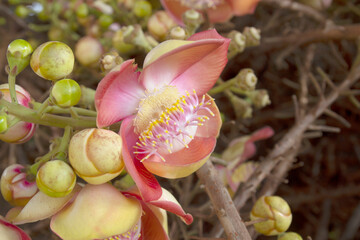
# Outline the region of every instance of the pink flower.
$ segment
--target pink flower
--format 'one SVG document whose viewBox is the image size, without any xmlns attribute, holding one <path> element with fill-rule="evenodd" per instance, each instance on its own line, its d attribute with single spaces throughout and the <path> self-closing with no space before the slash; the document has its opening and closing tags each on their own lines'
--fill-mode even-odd
<svg viewBox="0 0 360 240">
<path fill-rule="evenodd" d="M 4 219 L 1 215 L 0 218 L 0 235 L 2 239 L 11 240 L 31 240 L 31 238 L 22 230 L 16 226 L 4 220 Z"/>
<path fill-rule="evenodd" d="M 253 13 L 259 1 L 260 0 L 161 0 L 162 5 L 179 24 L 183 25 L 182 18 L 182 14 L 186 11 L 192 8 L 197 10 L 200 12 L 205 11 L 211 23 L 228 21 L 233 15 L 239 16 Z"/>
<path fill-rule="evenodd" d="M 187 176 L 195 171 L 203 165 L 215 147 L 216 140 L 221 124 L 220 114 L 213 100 L 206 93 L 215 83 L 227 62 L 227 51 L 230 40 L 222 37 L 214 30 L 208 30 L 194 35 L 186 41 L 180 40 L 173 40 L 165 41 L 149 52 L 145 59 L 142 73 L 136 71 L 136 65 L 133 65 L 134 60 L 129 60 L 120 65 L 118 71 L 112 71 L 100 82 L 96 91 L 95 102 L 98 113 L 97 124 L 100 128 L 123 120 L 120 130 L 120 134 L 123 140 L 123 156 L 126 168 L 136 183 L 144 200 L 148 202 L 156 201 L 162 197 L 161 188 L 155 177 L 151 173 L 168 178 L 178 178 Z"/>
</svg>

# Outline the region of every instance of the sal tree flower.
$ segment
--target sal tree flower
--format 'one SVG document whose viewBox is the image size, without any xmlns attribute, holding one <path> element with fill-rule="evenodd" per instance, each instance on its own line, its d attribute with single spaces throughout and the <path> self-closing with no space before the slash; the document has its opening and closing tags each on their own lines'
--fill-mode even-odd
<svg viewBox="0 0 360 240">
<path fill-rule="evenodd" d="M 233 15 L 239 16 L 253 13 L 259 1 L 260 0 L 161 0 L 162 5 L 179 24 L 183 24 L 182 21 L 182 16 L 186 11 L 190 9 L 194 9 L 200 12 L 205 12 L 208 16 L 210 22 L 225 22 L 229 20 Z"/>
<path fill-rule="evenodd" d="M 193 35 L 187 40 L 169 40 L 162 43 L 155 48 L 146 56 L 142 72 L 137 72 L 132 60 L 125 61 L 116 71 L 112 71 L 100 82 L 96 91 L 95 102 L 98 113 L 97 124 L 100 128 L 123 120 L 120 130 L 120 134 L 123 140 L 123 156 L 126 168 L 136 183 L 144 200 L 148 202 L 158 200 L 163 195 L 160 185 L 151 173 L 168 178 L 178 178 L 187 176 L 201 167 L 214 149 L 221 124 L 220 114 L 212 98 L 206 93 L 215 83 L 227 62 L 227 51 L 230 40 L 222 37 L 214 29 Z"/>
</svg>

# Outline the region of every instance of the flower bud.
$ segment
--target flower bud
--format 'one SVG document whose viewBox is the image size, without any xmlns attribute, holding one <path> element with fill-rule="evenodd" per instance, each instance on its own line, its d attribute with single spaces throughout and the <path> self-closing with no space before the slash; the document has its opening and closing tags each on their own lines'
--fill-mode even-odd
<svg viewBox="0 0 360 240">
<path fill-rule="evenodd" d="M 22 39 L 17 39 L 13 41 L 8 45 L 7 54 L 7 59 L 9 66 L 10 70 L 12 70 L 16 65 L 16 74 L 20 73 L 25 67 L 27 67 L 30 61 L 31 54 L 33 51 L 32 47 L 29 42 L 26 41 Z"/>
<path fill-rule="evenodd" d="M 31 10 L 26 7 L 27 6 L 22 5 L 18 5 L 15 9 L 15 14 L 20 18 L 25 18 L 29 15 L 30 11 Z"/>
<path fill-rule="evenodd" d="M 228 34 L 228 38 L 232 39 L 231 40 L 229 47 L 229 51 L 233 51 L 237 53 L 239 53 L 243 52 L 246 46 L 246 36 L 241 33 L 237 31 L 233 30 Z"/>
<path fill-rule="evenodd" d="M 140 25 L 130 25 L 122 28 L 124 31 L 124 39 L 125 43 L 131 43 L 144 49 L 149 52 L 152 48 L 150 44 L 148 42 Z"/>
<path fill-rule="evenodd" d="M 99 24 L 102 29 L 108 29 L 108 28 L 114 21 L 112 16 L 111 15 L 103 14 L 99 17 L 98 22 Z"/>
<path fill-rule="evenodd" d="M 166 11 L 160 10 L 162 11 L 158 11 L 151 16 L 148 21 L 147 26 L 148 30 L 153 37 L 160 41 L 166 40 L 165 39 L 170 29 L 178 25 L 176 23 Z"/>
<path fill-rule="evenodd" d="M 243 118 L 243 119 L 252 117 L 252 111 L 251 104 L 247 101 L 243 99 L 236 96 L 232 96 L 230 99 L 231 102 L 234 108 L 235 114 L 237 118 Z"/>
<path fill-rule="evenodd" d="M 195 28 L 195 29 L 199 27 L 204 21 L 203 16 L 197 11 L 193 9 L 189 9 L 191 10 L 187 10 L 183 15 L 183 21 L 186 26 L 191 28 Z"/>
<path fill-rule="evenodd" d="M 0 134 L 0 140 L 10 143 L 18 144 L 23 143 L 31 139 L 36 129 L 36 125 L 34 123 L 30 123 L 21 121 L 8 128 L 6 132 Z M 29 93 L 21 87 L 19 85 L 15 85 L 16 96 L 18 103 L 26 107 L 29 107 L 29 103 L 31 99 L 31 97 Z M 3 95 L 2 97 L 7 101 L 11 102 L 10 92 L 8 84 L 0 84 L 0 91 Z M 8 114 L 7 121 L 10 122 L 14 119 L 14 116 Z"/>
<path fill-rule="evenodd" d="M 186 33 L 184 29 L 182 27 L 178 26 L 176 27 L 175 27 L 170 30 L 169 37 L 171 39 L 184 40 L 186 37 Z"/>
<path fill-rule="evenodd" d="M 71 79 L 64 79 L 56 82 L 53 87 L 51 91 L 51 97 L 55 104 L 61 107 L 70 107 L 76 105 L 79 101 L 81 97 L 81 89 L 78 83 L 75 81 Z"/>
<path fill-rule="evenodd" d="M 70 47 L 64 43 L 55 41 L 49 41 L 39 46 L 34 52 L 31 58 L 30 63 L 31 67 L 36 74 L 45 79 L 54 81 L 63 78 L 71 73 L 73 69 L 74 65 L 74 55 Z"/>
<path fill-rule="evenodd" d="M 11 204 L 15 206 L 25 206 L 28 201 L 35 195 L 38 189 L 35 182 L 31 182 L 26 179 L 26 173 L 22 171 L 24 170 L 24 166 L 19 164 L 15 164 L 7 167 L 2 174 L 1 179 L 1 191 L 3 198 Z"/>
<path fill-rule="evenodd" d="M 245 27 L 244 32 L 243 30 L 243 35 L 245 35 L 246 43 L 246 47 L 258 46 L 260 43 L 261 38 L 260 31 L 259 29 L 252 27 Z"/>
<path fill-rule="evenodd" d="M 248 96 L 256 108 L 262 108 L 270 104 L 271 103 L 267 90 L 259 89 L 261 90 L 256 90 L 248 94 Z"/>
<path fill-rule="evenodd" d="M 278 240 L 303 240 L 303 238 L 298 234 L 294 232 L 286 232 L 282 234 L 281 233 L 278 237 Z"/>
<path fill-rule="evenodd" d="M 126 43 L 124 40 L 124 28 L 122 28 L 115 33 L 112 39 L 112 43 L 115 49 L 119 51 L 120 54 L 131 54 L 135 49 L 136 48 L 134 44 Z"/>
<path fill-rule="evenodd" d="M 76 181 L 76 176 L 72 168 L 68 164 L 61 160 L 54 160 L 47 162 L 41 166 L 37 173 L 36 178 L 36 183 L 40 191 L 44 192 L 46 194 L 51 197 L 63 197 L 69 194 L 73 189 L 75 185 Z"/>
<path fill-rule="evenodd" d="M 150 3 L 148 1 L 144 0 L 139 0 L 134 2 L 133 11 L 136 16 L 142 18 L 149 16 L 152 12 L 152 7 Z"/>
<path fill-rule="evenodd" d="M 0 115 L 0 133 L 2 133 L 6 131 L 8 127 L 7 120 L 7 119 L 6 115 Z"/>
<path fill-rule="evenodd" d="M 76 9 L 76 13 L 77 17 L 82 18 L 84 18 L 88 16 L 89 12 L 89 11 L 88 7 L 86 3 L 81 3 Z"/>
<path fill-rule="evenodd" d="M 116 68 L 114 67 L 118 66 L 124 61 L 123 58 L 120 57 L 117 52 L 111 52 L 111 53 L 104 55 L 104 56 L 101 60 L 100 65 L 103 72 L 107 73 L 111 71 L 111 69 Z"/>
<path fill-rule="evenodd" d="M 98 64 L 102 56 L 103 52 L 103 48 L 99 40 L 89 36 L 88 36 L 81 38 L 77 43 L 75 47 L 75 55 L 77 60 L 84 66 L 90 66 Z"/>
<path fill-rule="evenodd" d="M 250 217 L 252 221 L 257 220 L 264 219 L 265 221 L 254 224 L 255 230 L 260 233 L 268 236 L 277 235 L 281 233 L 286 231 L 289 227 L 291 223 L 292 219 L 292 214 L 289 206 L 285 200 L 280 197 L 276 196 L 263 196 L 257 200 L 251 211 Z"/>
<path fill-rule="evenodd" d="M 236 85 L 242 90 L 248 91 L 249 90 L 254 90 L 258 80 L 252 69 L 248 68 L 241 70 L 236 77 Z"/>
<path fill-rule="evenodd" d="M 120 174 L 124 167 L 124 163 L 122 157 L 122 140 L 120 136 L 112 131 L 103 129 L 96 129 L 86 129 L 79 132 L 72 137 L 69 146 L 69 159 L 71 164 L 78 176 L 79 176 L 89 183 L 94 184 L 101 184 L 111 180 Z"/>
</svg>

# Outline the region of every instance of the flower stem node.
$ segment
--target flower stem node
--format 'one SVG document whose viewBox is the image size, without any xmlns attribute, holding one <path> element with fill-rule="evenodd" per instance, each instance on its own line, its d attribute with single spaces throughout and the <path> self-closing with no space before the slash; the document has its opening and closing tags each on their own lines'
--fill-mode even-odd
<svg viewBox="0 0 360 240">
<path fill-rule="evenodd" d="M 55 81 L 63 78 L 71 73 L 73 69 L 74 65 L 74 55 L 70 47 L 64 43 L 55 41 L 49 41 L 39 46 L 34 52 L 31 58 L 30 63 L 31 67 L 36 74 L 45 79 Z"/>
<path fill-rule="evenodd" d="M 3 172 L 1 178 L 1 193 L 4 199 L 14 206 L 25 206 L 30 199 L 35 195 L 38 189 L 35 182 L 31 182 L 27 180 L 27 175 L 25 172 L 25 167 L 19 164 L 14 164 L 7 167 Z"/>
<path fill-rule="evenodd" d="M 81 97 L 81 89 L 78 83 L 75 81 L 71 79 L 64 79 L 57 81 L 54 85 L 51 91 L 51 98 L 54 103 L 59 106 L 65 108 L 70 107 L 75 105 L 80 101 Z"/>
<path fill-rule="evenodd" d="M 124 167 L 124 163 L 122 157 L 122 140 L 120 136 L 112 131 L 103 129 L 94 129 L 86 129 L 79 132 L 72 137 L 69 146 L 69 160 L 77 175 L 79 176 L 89 183 L 94 184 L 102 184 L 118 176 L 122 171 Z"/>
<path fill-rule="evenodd" d="M 7 115 L 7 124 L 8 126 L 5 132 L 0 134 L 0 140 L 10 143 L 18 144 L 26 142 L 31 139 L 36 129 L 36 125 L 33 123 L 25 122 L 21 121 L 12 115 Z M 16 98 L 18 103 L 26 107 L 29 107 L 29 103 L 31 99 L 30 94 L 24 89 L 18 85 L 15 85 Z M 10 93 L 9 84 L 0 84 L 0 91 L 4 100 L 11 102 L 11 98 Z"/>
<path fill-rule="evenodd" d="M 41 166 L 37 173 L 36 178 L 36 183 L 40 191 L 41 191 L 51 197 L 63 197 L 69 194 L 73 189 L 75 185 L 76 181 L 76 176 L 72 168 L 68 164 L 61 160 L 54 160 L 47 162 L 42 166 Z"/>
<path fill-rule="evenodd" d="M 78 41 L 75 47 L 75 55 L 76 59 L 80 62 L 81 65 L 86 66 L 96 66 L 99 62 L 103 54 L 103 48 L 101 44 L 97 39 L 90 36 L 85 36 Z"/>
<path fill-rule="evenodd" d="M 280 234 L 277 239 L 280 240 L 303 240 L 303 238 L 298 234 L 294 232 L 287 232 Z"/>
<path fill-rule="evenodd" d="M 252 221 L 257 220 L 264 219 L 264 221 L 254 224 L 255 230 L 260 233 L 269 236 L 277 235 L 286 231 L 289 227 L 291 223 L 292 219 L 292 214 L 289 206 L 285 200 L 280 197 L 276 196 L 263 196 L 257 200 L 253 207 L 251 212 L 250 217 Z"/>
<path fill-rule="evenodd" d="M 261 37 L 260 33 L 260 29 L 259 29 L 252 27 L 245 27 L 245 29 L 243 31 L 243 35 L 245 36 L 246 42 L 246 47 L 250 47 L 257 46 L 260 44 Z"/>
<path fill-rule="evenodd" d="M 151 35 L 158 40 L 161 41 L 165 40 L 166 37 L 171 29 L 177 25 L 176 23 L 166 11 L 160 10 L 162 11 L 158 11 L 151 16 L 148 21 L 147 26 L 148 29 Z"/>
<path fill-rule="evenodd" d="M 244 91 L 255 90 L 255 87 L 257 83 L 257 76 L 255 75 L 253 70 L 249 68 L 247 68 L 241 70 L 236 77 L 236 83 L 237 87 Z"/>
<path fill-rule="evenodd" d="M 10 72 L 16 67 L 16 71 L 15 75 L 19 74 L 23 69 L 29 65 L 31 54 L 33 51 L 33 49 L 29 42 L 25 40 L 21 39 L 16 39 L 9 44 L 7 50 L 7 55 L 6 53 L 8 64 L 9 64 Z"/>
</svg>

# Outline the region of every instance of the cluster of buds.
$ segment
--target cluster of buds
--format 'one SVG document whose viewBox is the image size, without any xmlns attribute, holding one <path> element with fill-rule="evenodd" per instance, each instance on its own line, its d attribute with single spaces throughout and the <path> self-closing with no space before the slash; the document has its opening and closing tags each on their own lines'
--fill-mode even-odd
<svg viewBox="0 0 360 240">
<path fill-rule="evenodd" d="M 251 47 L 259 45 L 261 39 L 260 30 L 254 27 L 245 27 L 242 33 L 238 31 L 234 30 L 229 33 L 228 36 L 232 41 L 229 47 L 229 51 L 230 57 L 232 57 L 239 53 L 243 52 L 247 47 Z"/>
</svg>

